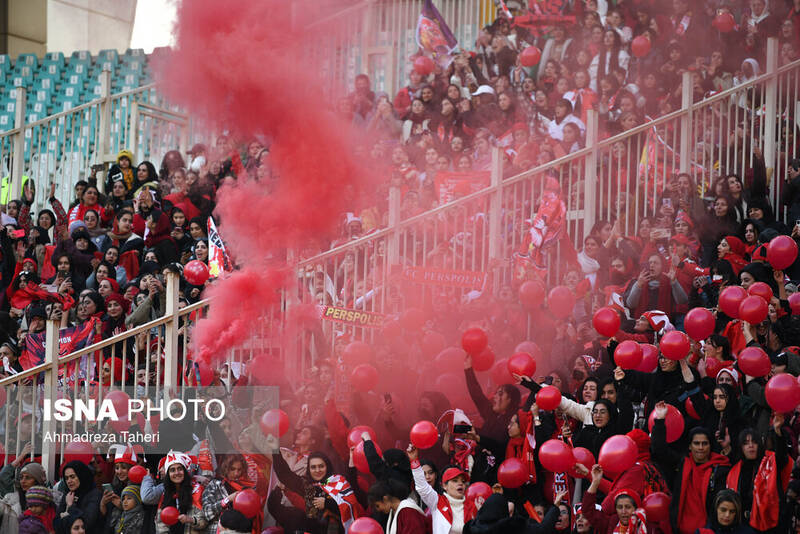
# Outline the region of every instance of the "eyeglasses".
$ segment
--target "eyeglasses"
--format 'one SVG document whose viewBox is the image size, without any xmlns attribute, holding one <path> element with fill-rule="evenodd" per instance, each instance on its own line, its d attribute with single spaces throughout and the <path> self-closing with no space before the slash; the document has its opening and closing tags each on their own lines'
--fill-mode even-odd
<svg viewBox="0 0 800 534">
<path fill-rule="evenodd" d="M 593 409 L 591 413 L 594 415 L 607 415 L 609 414 L 608 410 L 602 409 L 603 410 L 597 409 Z"/>
</svg>

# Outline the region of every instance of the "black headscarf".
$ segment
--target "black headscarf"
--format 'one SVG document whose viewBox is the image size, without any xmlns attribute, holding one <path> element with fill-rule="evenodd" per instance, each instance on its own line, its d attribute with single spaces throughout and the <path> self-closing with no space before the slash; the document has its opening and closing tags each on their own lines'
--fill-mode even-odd
<svg viewBox="0 0 800 534">
<path fill-rule="evenodd" d="M 84 463 L 78 460 L 73 460 L 64 465 L 62 470 L 62 474 L 69 468 L 74 469 L 79 481 L 79 487 L 76 494 L 79 498 L 86 495 L 90 491 L 95 488 L 94 481 L 94 477 L 89 467 Z"/>
<path fill-rule="evenodd" d="M 478 512 L 476 518 L 466 523 L 463 532 L 466 534 L 497 534 L 513 532 L 520 532 L 524 531 L 525 525 L 525 520 L 520 516 L 509 517 L 508 500 L 501 494 L 494 493 L 488 498 Z"/>
</svg>

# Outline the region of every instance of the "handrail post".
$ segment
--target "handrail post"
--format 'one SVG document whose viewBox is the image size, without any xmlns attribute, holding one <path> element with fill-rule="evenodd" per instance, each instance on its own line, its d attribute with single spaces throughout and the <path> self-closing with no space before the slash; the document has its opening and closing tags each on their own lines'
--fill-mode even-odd
<svg viewBox="0 0 800 534">
<path fill-rule="evenodd" d="M 396 265 L 399 261 L 399 234 L 398 225 L 400 221 L 401 201 L 401 191 L 399 187 L 391 186 L 389 192 L 389 202 L 388 225 L 390 230 L 387 247 L 387 257 L 389 266 Z"/>
<path fill-rule="evenodd" d="M 164 388 L 165 394 L 172 388 L 177 387 L 178 383 L 178 321 L 179 275 L 169 270 L 166 275 L 166 310 L 165 315 L 171 318 L 165 325 L 165 333 L 164 348 L 165 352 L 164 373 Z"/>
<path fill-rule="evenodd" d="M 47 319 L 46 323 L 45 346 L 45 363 L 49 365 L 44 373 L 44 383 L 43 400 L 51 402 L 58 398 L 58 361 L 60 348 L 59 343 L 59 321 Z M 56 446 L 57 440 L 44 438 L 48 435 L 52 436 L 56 431 L 56 421 L 52 419 L 42 421 L 42 465 L 47 473 L 55 473 L 57 448 Z"/>
<path fill-rule="evenodd" d="M 8 201 L 21 198 L 22 186 L 22 177 L 24 170 L 24 156 L 26 111 L 26 89 L 23 87 L 16 87 L 15 127 L 18 132 L 14 140 L 12 165 L 11 172 L 11 184 L 10 195 L 7 200 Z"/>
<path fill-rule="evenodd" d="M 503 150 L 500 146 L 492 148 L 491 177 L 491 188 L 488 223 L 489 253 L 489 260 L 500 258 L 501 231 L 500 233 L 501 220 L 502 198 L 503 156 Z"/>
<path fill-rule="evenodd" d="M 98 148 L 98 152 L 101 164 L 109 159 L 111 115 L 110 86 L 110 71 L 105 70 L 100 74 L 101 92 L 101 97 L 98 134 L 99 139 Z M 97 177 L 97 186 L 101 194 L 105 193 L 106 171 L 100 171 Z"/>
<path fill-rule="evenodd" d="M 683 73 L 682 78 L 682 104 L 681 109 L 683 113 L 681 117 L 681 132 L 679 164 L 679 168 L 682 173 L 689 172 L 691 161 L 691 133 L 692 115 L 693 91 L 692 74 L 688 71 Z"/>
<path fill-rule="evenodd" d="M 599 139 L 599 125 L 598 114 L 594 109 L 587 112 L 586 136 L 586 147 L 592 149 L 587 156 L 585 161 L 584 178 L 584 237 L 594 225 L 597 217 L 597 172 L 598 150 L 597 146 Z"/>
<path fill-rule="evenodd" d="M 765 95 L 765 103 L 764 122 L 763 145 L 762 150 L 766 169 L 775 168 L 777 147 L 776 144 L 776 135 L 778 110 L 777 107 L 777 92 L 779 80 L 775 75 L 766 80 Z M 778 38 L 770 37 L 767 42 L 767 53 L 766 74 L 771 75 L 776 73 L 778 68 Z M 776 202 L 779 192 L 776 187 L 771 187 L 774 197 L 772 202 Z M 777 184 L 777 179 L 773 182 Z"/>
<path fill-rule="evenodd" d="M 135 100 L 131 101 L 129 113 L 129 122 L 127 146 L 133 152 L 135 157 L 140 161 L 144 159 L 144 154 L 140 150 L 138 144 L 138 133 L 139 111 L 139 103 Z"/>
</svg>

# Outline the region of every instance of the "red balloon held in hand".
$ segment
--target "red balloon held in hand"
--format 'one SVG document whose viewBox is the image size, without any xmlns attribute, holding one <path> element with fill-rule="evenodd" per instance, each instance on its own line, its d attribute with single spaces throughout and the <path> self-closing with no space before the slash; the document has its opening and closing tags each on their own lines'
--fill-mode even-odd
<svg viewBox="0 0 800 534">
<path fill-rule="evenodd" d="M 793 411 L 800 400 L 800 385 L 793 375 L 785 373 L 781 373 L 773 376 L 767 383 L 765 389 L 765 398 L 770 407 L 777 412 L 785 413 Z"/>
<path fill-rule="evenodd" d="M 765 351 L 758 347 L 747 347 L 740 352 L 737 358 L 737 363 L 740 369 L 747 375 L 754 377 L 763 377 L 769 374 L 771 370 L 771 361 Z"/>
<path fill-rule="evenodd" d="M 769 311 L 767 302 L 759 296 L 751 295 L 742 300 L 739 307 L 739 318 L 744 321 L 751 324 L 759 324 L 766 319 Z"/>
<path fill-rule="evenodd" d="M 769 303 L 773 297 L 773 292 L 771 288 L 767 283 L 761 282 L 753 282 L 747 290 L 749 295 L 754 295 L 759 296 Z"/>
<path fill-rule="evenodd" d="M 552 472 L 557 473 L 566 472 L 573 467 L 575 460 L 572 449 L 568 444 L 558 439 L 551 439 L 544 442 L 539 449 L 539 463 L 546 469 Z"/>
<path fill-rule="evenodd" d="M 545 290 L 543 286 L 539 281 L 533 280 L 529 280 L 521 284 L 518 293 L 519 299 L 521 303 L 527 310 L 531 311 L 539 308 L 544 300 L 545 294 Z"/>
<path fill-rule="evenodd" d="M 384 530 L 378 522 L 372 518 L 367 516 L 356 519 L 349 527 L 348 534 L 384 534 Z"/>
<path fill-rule="evenodd" d="M 521 52 L 520 57 L 520 64 L 526 67 L 531 67 L 536 65 L 540 62 L 541 58 L 541 51 L 537 47 L 533 46 L 528 46 Z"/>
<path fill-rule="evenodd" d="M 736 25 L 735 20 L 732 14 L 728 12 L 721 12 L 713 19 L 712 26 L 722 33 L 727 33 L 733 30 Z"/>
<path fill-rule="evenodd" d="M 677 441 L 683 433 L 685 425 L 683 416 L 679 410 L 671 404 L 667 404 L 667 413 L 664 421 L 666 426 L 667 442 L 670 443 Z M 655 410 L 652 410 L 648 419 L 648 429 L 651 434 L 655 421 Z"/>
<path fill-rule="evenodd" d="M 289 419 L 287 414 L 283 411 L 279 409 L 270 409 L 263 414 L 260 420 L 260 427 L 264 436 L 282 437 L 289 430 Z"/>
<path fill-rule="evenodd" d="M 779 235 L 771 240 L 767 247 L 767 259 L 772 268 L 778 270 L 783 270 L 791 266 L 794 262 L 798 253 L 798 246 L 794 239 L 786 235 Z"/>
<path fill-rule="evenodd" d="M 488 337 L 486 333 L 482 328 L 474 327 L 466 330 L 462 336 L 462 347 L 467 354 L 474 355 L 478 354 L 486 348 L 488 344 Z"/>
<path fill-rule="evenodd" d="M 789 296 L 788 300 L 792 314 L 800 314 L 800 292 L 796 292 Z"/>
<path fill-rule="evenodd" d="M 527 377 L 532 377 L 536 371 L 536 362 L 528 353 L 517 353 L 508 358 L 508 369 L 509 373 Z"/>
<path fill-rule="evenodd" d="M 370 473 L 369 469 L 369 465 L 364 452 L 364 440 L 358 442 L 353 451 L 353 462 L 358 471 L 365 473 Z M 382 457 L 382 451 L 376 442 L 372 441 L 377 451 L 378 455 Z"/>
<path fill-rule="evenodd" d="M 643 35 L 639 35 L 632 40 L 631 45 L 631 49 L 634 56 L 638 58 L 641 58 L 645 56 L 650 52 L 651 48 L 651 43 L 649 38 Z"/>
<path fill-rule="evenodd" d="M 426 56 L 418 56 L 414 61 L 414 70 L 423 76 L 426 76 L 432 73 L 435 68 L 435 64 L 433 60 Z"/>
<path fill-rule="evenodd" d="M 680 360 L 686 357 L 689 353 L 691 346 L 689 338 L 686 334 L 677 330 L 673 330 L 665 334 L 660 341 L 659 346 L 662 354 L 667 358 L 673 360 Z"/>
<path fill-rule="evenodd" d="M 747 297 L 747 292 L 740 286 L 729 286 L 721 292 L 718 299 L 718 303 L 720 310 L 728 316 L 735 319 L 739 318 L 739 308 L 741 301 Z"/>
<path fill-rule="evenodd" d="M 413 425 L 410 431 L 410 441 L 416 448 L 421 450 L 428 449 L 434 446 L 438 440 L 438 432 L 436 427 L 431 421 L 419 421 Z"/>
<path fill-rule="evenodd" d="M 643 504 L 648 524 L 652 524 L 668 520 L 669 518 L 669 508 L 671 500 L 670 496 L 663 492 L 654 492 L 644 497 Z"/>
<path fill-rule="evenodd" d="M 684 327 L 686 332 L 693 340 L 698 341 L 704 340 L 714 333 L 715 327 L 715 319 L 712 312 L 705 308 L 697 307 L 690 310 L 686 315 L 684 319 Z"/>
<path fill-rule="evenodd" d="M 630 340 L 626 340 L 618 345 L 614 352 L 614 359 L 618 366 L 627 370 L 636 368 L 641 363 L 643 356 L 643 352 L 641 346 L 636 341 Z"/>
<path fill-rule="evenodd" d="M 255 518 L 262 506 L 261 499 L 257 492 L 252 489 L 245 489 L 243 490 L 237 491 L 233 501 L 233 508 L 249 519 Z"/>
<path fill-rule="evenodd" d="M 359 365 L 369 363 L 372 358 L 372 352 L 371 347 L 367 343 L 360 341 L 355 341 L 348 344 L 344 349 L 342 353 L 342 359 L 346 367 L 351 368 L 351 369 Z"/>
<path fill-rule="evenodd" d="M 468 487 L 466 491 L 465 496 L 466 500 L 473 502 L 479 497 L 484 499 L 484 501 L 490 497 L 493 492 L 491 486 L 484 482 L 472 482 Z"/>
<path fill-rule="evenodd" d="M 173 506 L 168 506 L 163 508 L 162 509 L 160 515 L 161 521 L 165 524 L 169 526 L 175 525 L 178 522 L 179 512 L 177 508 Z"/>
<path fill-rule="evenodd" d="M 565 319 L 572 313 L 575 305 L 575 296 L 571 290 L 565 286 L 557 286 L 550 291 L 548 295 L 548 307 L 554 316 L 559 319 Z"/>
<path fill-rule="evenodd" d="M 701 420 L 701 417 L 695 408 L 690 396 L 687 398 L 684 404 L 685 409 L 687 414 L 692 418 L 697 420 Z M 706 398 L 706 402 L 708 399 L 708 395 L 704 394 L 702 395 Z"/>
<path fill-rule="evenodd" d="M 128 475 L 128 479 L 131 483 L 136 484 L 141 484 L 142 480 L 147 474 L 147 469 L 140 465 L 133 465 L 129 470 Z"/>
<path fill-rule="evenodd" d="M 642 360 L 635 370 L 647 373 L 652 373 L 658 367 L 658 349 L 655 345 L 649 344 L 640 344 L 643 355 Z"/>
<path fill-rule="evenodd" d="M 628 435 L 614 435 L 607 439 L 601 447 L 598 458 L 598 462 L 606 473 L 613 479 L 628 469 L 636 462 L 638 451 L 636 444 Z"/>
<path fill-rule="evenodd" d="M 579 463 L 586 467 L 590 471 L 596 463 L 593 453 L 584 447 L 576 447 L 572 450 L 575 461 L 575 465 Z M 578 473 L 573 465 L 569 471 L 570 475 L 576 478 L 590 478 L 590 475 L 583 476 Z"/>
<path fill-rule="evenodd" d="M 618 331 L 621 324 L 621 320 L 619 315 L 612 307 L 602 307 L 595 312 L 592 319 L 592 323 L 595 330 L 601 335 L 607 337 L 613 337 Z"/>
<path fill-rule="evenodd" d="M 550 385 L 547 385 L 542 387 L 535 397 L 537 406 L 542 410 L 549 411 L 555 410 L 560 404 L 562 396 L 560 390 L 554 386 Z"/>
<path fill-rule="evenodd" d="M 726 367 L 725 363 L 718 359 L 713 357 L 705 357 L 706 375 L 712 379 L 716 379 L 717 375 L 722 369 Z"/>
<path fill-rule="evenodd" d="M 198 260 L 191 260 L 184 267 L 183 274 L 186 281 L 193 286 L 203 286 L 208 279 L 210 275 L 208 266 L 205 263 Z"/>
<path fill-rule="evenodd" d="M 515 457 L 511 457 L 503 461 L 499 467 L 497 473 L 497 480 L 504 488 L 518 488 L 525 484 L 529 480 L 530 476 L 527 466 L 522 461 Z"/>
<path fill-rule="evenodd" d="M 475 371 L 479 372 L 490 370 L 495 360 L 495 355 L 490 347 L 486 347 L 482 352 L 477 355 L 473 356 L 472 361 L 472 366 Z"/>
<path fill-rule="evenodd" d="M 364 425 L 358 425 L 351 428 L 349 432 L 347 437 L 348 447 L 355 447 L 362 439 L 362 435 L 364 432 L 368 433 L 372 441 L 375 441 L 377 438 L 377 434 L 372 427 Z"/>
<path fill-rule="evenodd" d="M 373 389 L 377 385 L 379 377 L 378 372 L 372 365 L 366 364 L 362 364 L 353 369 L 350 379 L 351 384 L 356 391 L 361 392 L 367 392 Z"/>
</svg>

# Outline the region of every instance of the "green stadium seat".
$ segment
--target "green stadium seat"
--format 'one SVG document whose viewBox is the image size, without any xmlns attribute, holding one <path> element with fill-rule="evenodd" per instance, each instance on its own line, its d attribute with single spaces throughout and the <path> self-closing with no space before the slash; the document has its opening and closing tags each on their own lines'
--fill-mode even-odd
<svg viewBox="0 0 800 534">
<path fill-rule="evenodd" d="M 21 54 L 17 57 L 16 66 L 19 67 L 21 63 L 23 65 L 27 65 L 34 68 L 38 67 L 38 59 L 36 55 L 27 53 L 29 54 Z"/>
<path fill-rule="evenodd" d="M 57 65 L 61 67 L 65 66 L 65 58 L 63 52 L 48 52 L 44 57 L 42 61 L 42 65 Z"/>
<path fill-rule="evenodd" d="M 34 72 L 34 68 L 28 65 L 22 64 L 18 62 L 14 71 L 15 76 L 20 76 L 24 78 L 29 81 L 33 80 Z"/>
<path fill-rule="evenodd" d="M 42 78 L 39 78 L 34 85 L 34 90 L 42 89 L 50 91 L 54 90 L 57 82 L 57 79 L 46 77 Z"/>
<path fill-rule="evenodd" d="M 7 72 L 7 73 L 12 71 L 12 62 L 10 56 L 6 54 L 0 54 L 0 71 Z"/>
<path fill-rule="evenodd" d="M 79 99 L 83 92 L 83 84 L 74 84 L 70 83 L 63 86 L 60 91 L 61 95 L 67 98 L 72 99 Z"/>
<path fill-rule="evenodd" d="M 17 75 L 11 78 L 11 82 L 12 86 L 17 87 L 25 87 L 27 84 L 28 80 L 27 79 L 21 76 Z"/>
<path fill-rule="evenodd" d="M 114 49 L 105 49 L 100 51 L 97 57 L 97 62 L 106 61 L 116 63 L 118 62 L 118 51 Z"/>
<path fill-rule="evenodd" d="M 50 63 L 52 64 L 43 65 L 39 72 L 39 76 L 51 77 L 60 78 L 62 71 L 62 66 L 55 63 Z"/>
<path fill-rule="evenodd" d="M 29 94 L 30 99 L 29 101 L 49 103 L 51 99 L 51 93 L 49 89 L 38 88 L 34 88 Z"/>
<path fill-rule="evenodd" d="M 124 53 L 123 57 L 134 58 L 144 58 L 147 56 L 142 48 L 133 49 L 129 48 Z"/>
<path fill-rule="evenodd" d="M 79 51 L 75 51 L 71 54 L 70 63 L 71 65 L 74 60 L 81 62 L 87 61 L 91 63 L 92 59 L 91 53 L 87 50 L 81 50 Z"/>
<path fill-rule="evenodd" d="M 73 73 L 67 75 L 64 79 L 64 85 L 76 86 L 80 85 L 82 87 L 87 78 L 86 76 L 82 74 Z"/>
<path fill-rule="evenodd" d="M 67 71 L 68 74 L 79 74 L 87 77 L 91 66 L 87 63 L 79 63 L 72 64 L 71 62 Z"/>
</svg>

